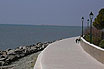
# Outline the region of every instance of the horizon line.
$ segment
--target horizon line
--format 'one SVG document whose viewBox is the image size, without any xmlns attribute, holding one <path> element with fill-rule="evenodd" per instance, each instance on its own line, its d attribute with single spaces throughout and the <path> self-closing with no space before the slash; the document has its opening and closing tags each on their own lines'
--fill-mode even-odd
<svg viewBox="0 0 104 69">
<path fill-rule="evenodd" d="M 30 25 L 31 26 L 37 25 L 37 26 L 78 26 L 78 25 L 49 25 L 49 24 L 0 24 L 0 25 Z M 79 26 L 80 26 L 80 25 Z"/>
</svg>

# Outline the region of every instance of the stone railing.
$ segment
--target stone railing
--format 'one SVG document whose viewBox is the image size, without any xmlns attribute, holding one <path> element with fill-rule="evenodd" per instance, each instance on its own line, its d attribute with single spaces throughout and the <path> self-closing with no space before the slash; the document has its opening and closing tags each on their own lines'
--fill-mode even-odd
<svg viewBox="0 0 104 69">
<path fill-rule="evenodd" d="M 97 60 L 104 64 L 104 49 L 101 48 L 93 44 L 91 44 L 81 37 L 81 39 L 80 43 L 83 49 L 93 57 Z"/>
</svg>

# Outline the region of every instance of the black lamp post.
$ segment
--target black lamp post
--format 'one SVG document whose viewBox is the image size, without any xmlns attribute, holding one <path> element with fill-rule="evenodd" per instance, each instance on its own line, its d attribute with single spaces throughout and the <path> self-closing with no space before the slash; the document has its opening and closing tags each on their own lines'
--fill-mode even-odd
<svg viewBox="0 0 104 69">
<path fill-rule="evenodd" d="M 82 22 L 82 35 L 81 35 L 83 38 L 83 27 L 84 17 L 81 18 Z"/>
<path fill-rule="evenodd" d="M 92 25 L 93 13 L 92 12 L 89 14 L 90 18 L 90 43 L 92 43 Z"/>
<path fill-rule="evenodd" d="M 89 28 L 89 18 L 87 21 L 87 28 Z"/>
</svg>

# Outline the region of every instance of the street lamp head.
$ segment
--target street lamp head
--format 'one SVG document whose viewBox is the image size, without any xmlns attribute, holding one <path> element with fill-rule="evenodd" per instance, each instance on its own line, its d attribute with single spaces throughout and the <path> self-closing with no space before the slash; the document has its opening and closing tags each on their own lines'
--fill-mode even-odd
<svg viewBox="0 0 104 69">
<path fill-rule="evenodd" d="M 83 22 L 84 18 L 84 17 L 81 18 Z"/>
<path fill-rule="evenodd" d="M 94 14 L 91 12 L 89 15 L 92 20 L 93 18 Z"/>
<path fill-rule="evenodd" d="M 89 22 L 89 18 L 87 21 Z"/>
</svg>

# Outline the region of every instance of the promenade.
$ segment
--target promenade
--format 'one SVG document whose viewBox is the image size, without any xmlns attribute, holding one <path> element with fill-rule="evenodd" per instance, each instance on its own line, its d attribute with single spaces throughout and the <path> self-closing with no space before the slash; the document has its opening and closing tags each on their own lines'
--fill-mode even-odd
<svg viewBox="0 0 104 69">
<path fill-rule="evenodd" d="M 43 51 L 42 51 L 38 57 L 38 58 L 34 67 L 34 69 L 104 69 L 104 64 L 103 64 L 99 62 L 83 50 L 81 46 L 79 46 L 81 45 L 77 43 L 76 44 L 75 39 L 79 37 L 72 37 L 74 38 L 69 38 L 58 41 L 55 42 L 51 44 Z"/>
</svg>

